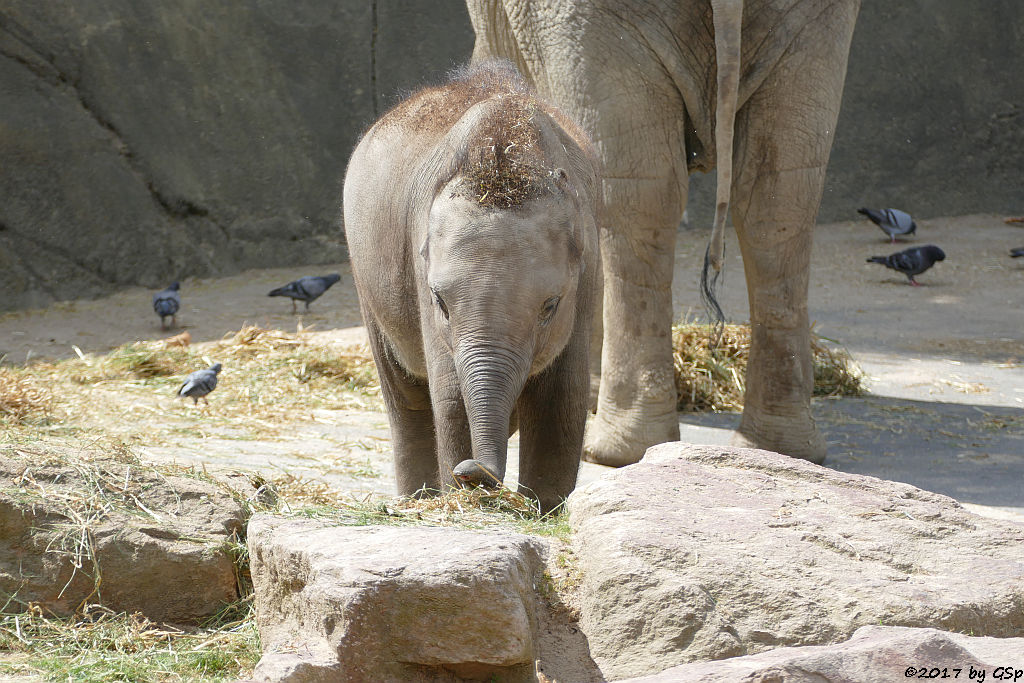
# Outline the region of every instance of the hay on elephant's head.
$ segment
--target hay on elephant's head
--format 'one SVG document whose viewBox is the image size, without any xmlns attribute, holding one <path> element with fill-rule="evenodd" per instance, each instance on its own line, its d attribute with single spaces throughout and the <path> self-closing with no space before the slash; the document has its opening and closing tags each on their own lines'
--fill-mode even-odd
<svg viewBox="0 0 1024 683">
<path fill-rule="evenodd" d="M 470 144 L 469 157 L 462 173 L 471 184 L 477 203 L 503 209 L 515 207 L 541 194 L 549 181 L 552 171 L 547 166 L 543 152 L 540 147 L 540 133 L 534 118 L 538 110 L 536 101 L 530 95 L 513 94 L 500 97 L 500 105 L 493 108 L 481 122 L 476 135 Z"/>
<path fill-rule="evenodd" d="M 487 60 L 454 71 L 448 84 L 426 88 L 411 96 L 384 117 L 384 121 L 397 120 L 412 129 L 428 128 L 437 131 L 447 131 L 475 105 L 488 101 L 470 135 L 464 160 L 460 161 L 458 170 L 468 186 L 463 191 L 484 206 L 505 209 L 516 207 L 544 192 L 551 182 L 553 170 L 541 147 L 537 115 L 549 115 L 585 146 L 589 146 L 585 135 L 560 112 L 539 100 L 531 87 L 511 63 L 503 60 Z"/>
<path fill-rule="evenodd" d="M 674 326 L 672 332 L 673 359 L 678 410 L 688 412 L 737 412 L 743 410 L 745 387 L 745 380 L 751 340 L 749 325 L 726 324 L 717 338 L 711 326 L 692 323 L 681 323 Z M 818 396 L 858 396 L 864 393 L 864 376 L 848 352 L 842 349 L 829 347 L 823 341 L 829 341 L 811 332 L 811 340 L 814 374 L 813 395 Z"/>
</svg>

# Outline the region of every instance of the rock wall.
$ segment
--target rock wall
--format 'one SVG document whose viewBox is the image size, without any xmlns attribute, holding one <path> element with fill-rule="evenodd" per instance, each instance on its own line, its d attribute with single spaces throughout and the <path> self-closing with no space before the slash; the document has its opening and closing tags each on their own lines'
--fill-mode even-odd
<svg viewBox="0 0 1024 683">
<path fill-rule="evenodd" d="M 338 222 L 341 187 L 346 161 L 359 135 L 399 93 L 469 57 L 473 36 L 463 4 L 408 0 L 347 1 L 298 0 L 210 5 L 199 0 L 40 3 L 33 0 L 10 0 L 0 11 L 0 201 L 0 310 L 46 305 L 50 301 L 97 296 L 129 283 L 157 288 L 187 276 L 223 275 L 245 268 L 336 262 L 346 257 Z"/>
<path fill-rule="evenodd" d="M 858 220 L 856 209 L 861 206 L 900 207 L 921 218 L 982 213 L 1024 214 L 1024 197 L 1020 179 L 1024 173 L 1024 80 L 1018 76 L 1024 69 L 1024 52 L 1017 47 L 1024 38 L 1024 5 L 1014 0 L 909 0 L 897 3 L 863 0 L 852 43 L 844 95 L 819 215 L 819 222 Z M 697 229 L 710 229 L 714 210 L 715 174 L 691 176 L 689 224 Z"/>
<path fill-rule="evenodd" d="M 0 311 L 44 305 L 55 300 L 94 297 L 130 284 L 158 288 L 177 278 L 228 274 L 245 268 L 338 262 L 346 257 L 338 222 L 341 183 L 349 154 L 360 133 L 402 94 L 470 57 L 474 37 L 462 2 L 421 0 L 267 0 L 216 6 L 194 0 L 43 3 L 32 0 L 8 0 L 0 13 Z M 864 2 L 853 42 L 846 92 L 820 215 L 822 221 L 853 219 L 858 205 L 899 206 L 919 217 L 987 212 L 1024 213 L 1020 180 L 1024 167 L 1024 52 L 1015 48 L 1024 34 L 1024 6 L 1014 0 L 912 0 L 901 3 Z M 689 223 L 701 229 L 711 224 L 715 174 L 693 176 Z"/>
</svg>

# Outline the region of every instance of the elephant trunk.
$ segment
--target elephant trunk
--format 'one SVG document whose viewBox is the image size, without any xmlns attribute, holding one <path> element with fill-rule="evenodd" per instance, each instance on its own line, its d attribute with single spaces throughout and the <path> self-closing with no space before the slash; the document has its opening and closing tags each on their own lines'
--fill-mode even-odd
<svg viewBox="0 0 1024 683">
<path fill-rule="evenodd" d="M 499 486 L 505 476 L 510 419 L 518 397 L 528 376 L 530 365 L 530 355 L 502 346 L 475 345 L 456 351 L 455 362 L 470 427 L 473 459 L 460 463 L 453 472 L 457 479 L 466 483 Z"/>
</svg>

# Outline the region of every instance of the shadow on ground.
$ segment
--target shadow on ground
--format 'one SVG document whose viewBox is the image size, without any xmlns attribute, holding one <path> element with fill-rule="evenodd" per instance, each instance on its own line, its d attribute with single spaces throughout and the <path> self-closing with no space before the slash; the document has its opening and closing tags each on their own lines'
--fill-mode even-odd
<svg viewBox="0 0 1024 683">
<path fill-rule="evenodd" d="M 872 476 L 907 483 L 923 489 L 950 496 L 962 502 L 998 507 L 1024 507 L 1024 410 L 998 406 L 984 406 L 872 396 L 858 398 L 814 400 L 812 407 L 816 422 L 829 444 L 825 466 L 838 471 Z M 740 414 L 688 414 L 680 414 L 682 440 L 706 443 L 726 443 L 739 422 Z"/>
</svg>

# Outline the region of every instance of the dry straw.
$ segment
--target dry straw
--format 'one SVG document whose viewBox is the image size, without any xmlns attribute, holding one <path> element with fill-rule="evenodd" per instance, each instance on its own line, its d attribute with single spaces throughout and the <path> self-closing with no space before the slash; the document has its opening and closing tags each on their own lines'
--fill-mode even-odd
<svg viewBox="0 0 1024 683">
<path fill-rule="evenodd" d="M 55 416 L 63 418 L 63 425 L 107 424 L 126 439 L 131 422 L 109 414 L 115 404 L 123 407 L 126 400 L 135 401 L 127 409 L 138 417 L 150 412 L 154 417 L 174 406 L 178 419 L 191 415 L 184 404 L 173 404 L 174 391 L 184 376 L 217 360 L 225 365 L 218 388 L 210 397 L 209 415 L 220 420 L 236 419 L 254 435 L 277 435 L 283 422 L 311 418 L 313 408 L 382 410 L 377 374 L 369 350 L 364 346 L 340 346 L 323 342 L 313 333 L 301 329 L 294 333 L 248 326 L 219 341 L 183 347 L 157 342 L 141 342 L 125 345 L 103 355 L 86 355 L 56 363 L 37 363 L 24 368 L 0 368 L 0 422 L 18 424 Z M 750 343 L 749 326 L 726 324 L 717 343 L 709 327 L 689 322 L 673 326 L 673 356 L 679 411 L 742 411 Z M 815 396 L 857 396 L 864 392 L 863 375 L 846 351 L 812 333 Z M 165 419 L 146 434 L 150 441 L 173 427 Z M 116 397 L 122 402 L 96 400 L 101 395 Z M 163 403 L 159 408 L 151 403 L 160 396 Z"/>
<path fill-rule="evenodd" d="M 745 377 L 751 342 L 749 325 L 724 325 L 720 336 L 716 341 L 715 332 L 710 326 L 693 323 L 678 323 L 672 330 L 673 359 L 678 410 L 689 412 L 711 411 L 716 412 L 742 411 L 745 390 Z M 814 396 L 858 396 L 864 393 L 864 376 L 846 350 L 826 345 L 829 340 L 812 333 L 811 338 L 814 373 Z"/>
<path fill-rule="evenodd" d="M 197 628 L 181 629 L 151 622 L 140 614 L 117 613 L 88 601 L 100 599 L 102 570 L 95 562 L 93 531 L 115 513 L 147 517 L 156 525 L 164 521 L 154 502 L 148 500 L 154 480 L 169 482 L 164 475 L 189 476 L 214 481 L 201 472 L 178 466 L 156 466 L 145 464 L 125 445 L 104 443 L 70 450 L 10 446 L 2 454 L 25 465 L 9 487 L 2 488 L 4 496 L 24 506 L 45 508 L 48 520 L 58 515 L 66 520 L 35 530 L 49 540 L 46 551 L 63 557 L 75 567 L 70 580 L 79 573 L 89 576 L 94 589 L 71 616 L 61 617 L 45 612 L 38 604 L 20 602 L 16 594 L 0 604 L 0 650 L 9 654 L 0 671 L 41 674 L 51 679 L 82 681 L 143 680 L 183 681 L 200 680 L 236 680 L 251 669 L 259 655 L 259 644 L 251 609 L 251 595 L 228 607 Z M 236 571 L 248 575 L 244 557 L 237 559 Z"/>
<path fill-rule="evenodd" d="M 500 527 L 541 535 L 561 535 L 567 532 L 565 516 L 560 509 L 546 514 L 541 513 L 535 500 L 509 488 L 488 489 L 481 487 L 450 489 L 440 494 L 398 498 L 369 495 L 358 499 L 349 492 L 340 491 L 321 481 L 285 474 L 267 482 L 276 495 L 275 510 L 280 513 L 324 518 L 345 524 L 362 525 L 371 524 L 402 525 L 453 526 L 473 528 Z"/>
<path fill-rule="evenodd" d="M 533 119 L 537 110 L 535 101 L 529 96 L 514 94 L 499 98 L 500 105 L 482 125 L 482 130 L 471 146 L 470 158 L 463 172 L 472 185 L 478 203 L 503 209 L 515 207 L 538 195 L 548 173 L 543 167 L 543 156 L 538 146 L 539 134 Z"/>
<path fill-rule="evenodd" d="M 152 622 L 140 614 L 117 613 L 98 605 L 88 605 L 72 618 L 48 616 L 37 604 L 15 614 L 0 610 L 0 651 L 7 653 L 0 674 L 7 671 L 45 676 L 49 680 L 63 680 L 81 682 L 158 680 L 163 681 L 235 681 L 251 672 L 260 655 L 259 638 L 251 611 L 251 598 L 230 607 L 204 627 L 186 630 Z"/>
<path fill-rule="evenodd" d="M 220 361 L 224 367 L 217 390 L 209 396 L 210 406 L 203 413 L 222 423 L 235 419 L 253 435 L 275 435 L 284 421 L 311 419 L 313 409 L 382 409 L 377 377 L 371 355 L 366 348 L 325 343 L 314 333 L 302 329 L 293 333 L 247 326 L 217 342 L 172 347 L 161 341 L 128 343 L 105 354 L 86 354 L 64 361 L 35 363 L 25 367 L 0 368 L 0 424 L 52 416 L 50 429 L 98 430 L 125 438 L 143 428 L 147 442 L 152 446 L 181 426 L 180 421 L 195 420 L 192 404 L 174 400 L 175 392 L 187 374 Z"/>
<path fill-rule="evenodd" d="M 53 397 L 38 378 L 13 368 L 0 367 L 0 424 L 5 422 L 20 423 L 47 417 L 51 413 L 53 405 Z"/>
</svg>

